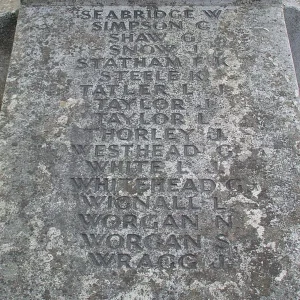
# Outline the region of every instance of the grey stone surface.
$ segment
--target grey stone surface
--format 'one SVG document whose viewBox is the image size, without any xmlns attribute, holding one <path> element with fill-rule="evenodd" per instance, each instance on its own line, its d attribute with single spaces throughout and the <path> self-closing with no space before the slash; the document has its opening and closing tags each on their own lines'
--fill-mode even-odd
<svg viewBox="0 0 300 300">
<path fill-rule="evenodd" d="M 118 5 L 116 6 L 125 5 L 161 5 L 161 1 L 157 0 L 21 0 L 22 4 L 27 5 L 39 6 L 40 5 L 62 6 L 67 5 Z M 263 5 L 282 4 L 282 0 L 220 0 L 168 0 L 164 0 L 163 5 L 187 5 L 187 4 L 200 6 L 209 5 L 218 5 L 219 7 L 230 4 L 236 5 L 254 3 L 259 3 Z"/>
<path fill-rule="evenodd" d="M 19 9 L 20 5 L 20 0 L 0 0 L 0 12 L 14 12 Z"/>
<path fill-rule="evenodd" d="M 284 0 L 283 3 L 286 7 L 300 7 L 300 1 L 298 0 Z"/>
<path fill-rule="evenodd" d="M 166 300 L 233 299 L 296 299 L 300 298 L 299 281 L 299 165 L 300 145 L 298 89 L 281 4 L 268 1 L 242 1 L 220 6 L 165 6 L 162 0 L 159 6 L 25 6 L 20 11 L 10 69 L 0 119 L 0 217 L 1 231 L 0 298 L 17 300 L 52 299 Z"/>
<path fill-rule="evenodd" d="M 4 90 L 7 73 L 9 65 L 10 57 L 13 44 L 14 36 L 15 29 L 17 20 L 17 12 L 11 12 L 1 13 L 0 11 L 0 108 L 1 106 L 2 98 Z"/>
</svg>

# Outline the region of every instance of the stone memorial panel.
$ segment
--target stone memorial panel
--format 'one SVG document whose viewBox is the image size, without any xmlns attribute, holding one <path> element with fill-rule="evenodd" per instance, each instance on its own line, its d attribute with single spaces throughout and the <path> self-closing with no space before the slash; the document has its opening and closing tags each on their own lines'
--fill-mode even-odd
<svg viewBox="0 0 300 300">
<path fill-rule="evenodd" d="M 1 265 L 1 299 L 107 299 L 111 300 L 152 299 L 299 299 L 299 163 L 300 147 L 298 90 L 280 1 L 47 1 L 29 0 L 22 3 L 0 122 Z"/>
<path fill-rule="evenodd" d="M 0 12 L 0 108 L 1 106 L 2 98 L 4 90 L 9 64 L 13 43 L 14 35 L 16 24 L 17 17 L 16 13 L 6 12 Z"/>
</svg>

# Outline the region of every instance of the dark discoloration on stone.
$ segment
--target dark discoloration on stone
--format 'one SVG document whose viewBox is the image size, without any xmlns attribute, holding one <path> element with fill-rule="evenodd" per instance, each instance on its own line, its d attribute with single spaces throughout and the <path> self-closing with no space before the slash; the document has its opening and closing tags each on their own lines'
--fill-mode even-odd
<svg viewBox="0 0 300 300">
<path fill-rule="evenodd" d="M 34 299 L 185 300 L 214 299 L 218 300 L 263 299 L 299 299 L 299 272 L 297 262 L 299 258 L 299 155 L 300 133 L 298 91 L 280 1 L 232 1 L 223 5 L 164 6 L 168 1 L 150 7 L 114 6 L 87 6 L 73 5 L 65 6 L 66 2 L 52 2 L 34 1 L 21 9 L 0 123 L 0 169 L 1 281 L 0 298 L 18 300 Z M 112 13 L 107 25 L 97 23 L 98 14 L 108 15 L 112 9 L 118 17 L 123 10 L 125 15 L 134 10 L 154 12 L 158 9 L 168 13 L 163 18 L 164 24 L 155 25 L 156 18 L 147 20 L 152 27 L 109 29 L 115 17 Z M 194 18 L 173 18 L 184 21 L 181 28 L 169 26 L 171 20 L 170 11 L 193 11 Z M 163 149 L 154 157 L 137 157 L 138 145 L 143 147 L 157 145 Z M 118 53 L 122 46 L 132 47 L 145 45 L 157 46 L 148 53 Z M 149 190 L 147 178 L 174 179 L 168 187 L 154 186 Z M 130 172 L 122 167 L 123 162 L 146 161 L 145 165 Z M 112 179 L 130 177 L 129 182 L 115 191 Z M 112 84 L 139 90 L 134 96 L 124 90 L 109 90 Z M 97 169 L 97 163 L 119 161 L 119 167 Z M 201 246 L 195 242 L 187 247 L 182 238 L 201 236 Z M 132 58 L 145 58 L 145 66 L 130 64 Z M 166 57 L 180 59 L 181 64 L 166 65 Z M 199 216 L 198 227 L 182 216 Z M 199 150 L 194 157 L 184 146 L 193 145 Z M 101 191 L 105 177 L 109 179 L 109 191 Z M 129 58 L 127 67 L 118 60 L 125 55 Z M 124 71 L 124 78 L 114 77 L 114 71 Z M 136 198 L 145 202 L 150 196 L 149 207 L 144 207 Z M 161 72 L 153 76 L 142 73 L 128 73 L 133 72 Z M 120 147 L 124 144 L 131 147 L 127 154 Z M 160 46 L 173 46 L 170 54 Z M 179 71 L 163 78 L 166 71 Z M 177 124 L 171 117 L 182 115 Z M 98 113 L 106 113 L 102 123 Z M 142 33 L 137 42 L 129 41 Z M 111 140 L 108 129 L 116 135 Z M 161 173 L 155 172 L 160 166 L 163 162 Z M 128 100 L 134 101 L 128 110 Z M 125 129 L 128 135 L 117 133 Z M 166 95 L 161 85 L 166 85 Z M 154 84 L 161 86 L 156 91 Z M 144 112 L 147 118 L 139 117 Z"/>
</svg>

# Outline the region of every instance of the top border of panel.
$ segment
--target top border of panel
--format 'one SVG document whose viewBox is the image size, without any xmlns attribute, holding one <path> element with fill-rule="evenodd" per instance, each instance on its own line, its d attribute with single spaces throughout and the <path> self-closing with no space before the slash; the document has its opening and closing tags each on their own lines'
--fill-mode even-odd
<svg viewBox="0 0 300 300">
<path fill-rule="evenodd" d="M 282 0 L 21 0 L 21 4 L 27 6 L 124 6 L 172 6 L 176 5 L 180 6 L 184 5 L 207 6 L 215 6 L 238 5 L 254 5 L 256 4 L 265 6 L 282 4 Z"/>
</svg>

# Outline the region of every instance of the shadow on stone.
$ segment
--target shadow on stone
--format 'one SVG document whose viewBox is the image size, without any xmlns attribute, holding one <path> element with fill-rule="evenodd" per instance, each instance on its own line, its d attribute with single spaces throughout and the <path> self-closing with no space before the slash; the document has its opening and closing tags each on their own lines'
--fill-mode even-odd
<svg viewBox="0 0 300 300">
<path fill-rule="evenodd" d="M 9 64 L 14 38 L 15 29 L 17 21 L 17 13 L 9 13 L 0 14 L 0 109 L 1 107 L 2 101 L 5 85 Z"/>
<path fill-rule="evenodd" d="M 285 16 L 285 20 L 289 39 L 292 53 L 295 68 L 299 89 L 300 87 L 300 10 L 297 9 L 293 7 L 287 7 L 284 12 Z"/>
</svg>

